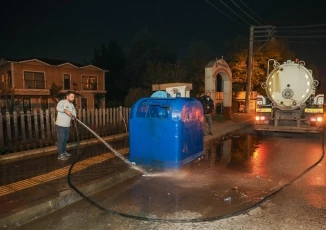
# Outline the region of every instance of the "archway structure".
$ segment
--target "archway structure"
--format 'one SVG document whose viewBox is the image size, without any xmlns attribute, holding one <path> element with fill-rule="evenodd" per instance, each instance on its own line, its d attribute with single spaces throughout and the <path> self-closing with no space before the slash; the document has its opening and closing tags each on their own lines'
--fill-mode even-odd
<svg viewBox="0 0 326 230">
<path fill-rule="evenodd" d="M 205 89 L 206 93 L 207 91 L 211 92 L 211 96 L 214 101 L 215 106 L 217 104 L 216 103 L 218 99 L 222 99 L 223 103 L 223 109 L 222 113 L 224 117 L 229 118 L 230 118 L 232 105 L 232 73 L 227 62 L 222 59 L 224 58 L 217 60 L 209 62 L 205 68 Z M 219 73 L 222 78 L 222 88 L 223 94 L 216 92 L 216 78 Z"/>
</svg>

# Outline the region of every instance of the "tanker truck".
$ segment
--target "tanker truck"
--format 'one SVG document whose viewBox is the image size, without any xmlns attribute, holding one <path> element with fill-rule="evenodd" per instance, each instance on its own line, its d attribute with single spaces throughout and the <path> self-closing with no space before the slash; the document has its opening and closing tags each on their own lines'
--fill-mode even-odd
<svg viewBox="0 0 326 230">
<path fill-rule="evenodd" d="M 304 61 L 293 61 L 289 60 L 281 64 L 273 59 L 269 59 L 267 67 L 267 77 L 266 82 L 262 83 L 261 86 L 266 92 L 266 96 L 258 95 L 256 101 L 255 122 L 254 129 L 258 132 L 266 132 L 264 131 L 277 132 L 318 133 L 323 132 L 324 94 L 316 94 L 316 88 L 319 83 L 312 75 L 312 71 L 306 68 Z M 269 67 L 270 60 L 274 62 L 272 71 L 269 70 L 270 66 Z"/>
</svg>

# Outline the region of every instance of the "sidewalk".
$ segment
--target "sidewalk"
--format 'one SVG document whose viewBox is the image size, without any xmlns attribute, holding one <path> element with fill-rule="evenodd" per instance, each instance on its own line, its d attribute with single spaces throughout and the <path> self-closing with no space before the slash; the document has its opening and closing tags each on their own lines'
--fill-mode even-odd
<svg viewBox="0 0 326 230">
<path fill-rule="evenodd" d="M 70 166 L 77 154 L 76 144 L 70 144 L 68 149 L 73 155 L 68 161 L 61 163 L 56 158 L 55 146 L 27 152 L 11 154 L 10 156 L 2 156 L 0 159 L 1 168 L 0 201 L 0 229 L 10 229 L 28 222 L 82 199 L 75 191 L 71 189 L 67 183 L 67 176 Z M 117 160 L 112 153 L 108 153 L 108 150 L 96 140 L 80 142 L 80 151 L 84 153 L 82 158 L 74 167 L 72 173 L 72 183 L 81 191 L 86 195 L 90 195 L 106 188 L 127 180 L 138 177 L 139 173 L 131 169 L 124 163 L 120 160 Z M 233 114 L 231 119 L 224 122 L 213 122 L 212 131 L 213 135 L 204 136 L 204 146 L 224 135 L 240 130 L 253 123 L 254 116 L 251 114 Z M 112 147 L 122 154 L 128 156 L 129 151 L 127 134 L 122 134 L 104 138 L 109 142 L 113 142 Z"/>
</svg>

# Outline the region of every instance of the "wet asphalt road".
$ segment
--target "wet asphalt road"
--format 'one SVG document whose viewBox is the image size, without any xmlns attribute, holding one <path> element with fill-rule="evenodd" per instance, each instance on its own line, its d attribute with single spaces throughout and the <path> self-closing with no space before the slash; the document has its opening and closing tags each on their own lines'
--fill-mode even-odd
<svg viewBox="0 0 326 230">
<path fill-rule="evenodd" d="M 325 159 L 297 180 L 270 197 L 257 207 L 247 212 L 230 217 L 208 222 L 188 223 L 154 222 L 156 218 L 171 220 L 209 219 L 243 211 L 255 204 L 292 181 L 321 158 L 322 154 L 321 138 L 314 136 L 308 136 L 290 134 L 265 137 L 258 137 L 254 135 L 247 135 L 231 138 L 221 143 L 216 143 L 212 148 L 216 150 L 206 155 L 205 159 L 188 166 L 177 172 L 152 173 L 156 176 L 137 178 L 96 194 L 92 199 L 105 208 L 135 216 L 152 218 L 151 221 L 136 220 L 105 213 L 92 206 L 85 201 L 81 201 L 77 203 L 27 224 L 16 229 L 326 229 L 326 170 Z M 232 201 L 225 201 L 228 197 Z"/>
</svg>

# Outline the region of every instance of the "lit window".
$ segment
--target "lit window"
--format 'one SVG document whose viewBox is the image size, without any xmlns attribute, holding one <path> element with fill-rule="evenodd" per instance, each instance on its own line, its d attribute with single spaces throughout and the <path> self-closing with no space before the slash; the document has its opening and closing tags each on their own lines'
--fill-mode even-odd
<svg viewBox="0 0 326 230">
<path fill-rule="evenodd" d="M 82 89 L 85 90 L 97 90 L 98 86 L 96 85 L 98 85 L 97 80 L 97 76 L 82 76 Z"/>
</svg>

